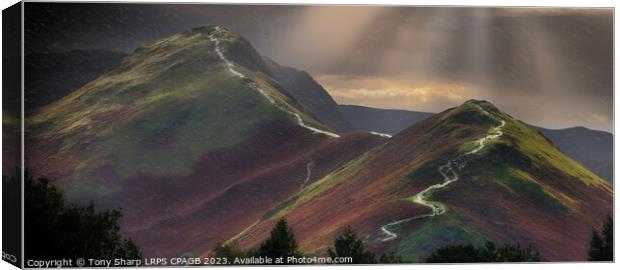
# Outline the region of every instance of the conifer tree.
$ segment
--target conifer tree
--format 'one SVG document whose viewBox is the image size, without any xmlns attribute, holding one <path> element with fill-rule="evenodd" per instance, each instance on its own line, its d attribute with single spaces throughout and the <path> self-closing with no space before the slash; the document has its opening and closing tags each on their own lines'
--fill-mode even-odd
<svg viewBox="0 0 620 270">
<path fill-rule="evenodd" d="M 495 243 L 488 241 L 484 247 L 475 247 L 471 244 L 465 245 L 451 245 L 443 247 L 435 251 L 427 257 L 425 261 L 428 263 L 454 263 L 477 262 L 537 262 L 542 260 L 539 253 L 529 248 L 523 248 L 519 245 L 505 244 L 499 247 Z"/>
<path fill-rule="evenodd" d="M 613 220 L 610 215 L 607 215 L 602 229 L 600 233 L 594 228 L 592 230 L 592 237 L 590 241 L 588 253 L 588 261 L 613 261 Z"/>
<path fill-rule="evenodd" d="M 118 258 L 131 259 L 141 259 L 141 253 L 139 249 L 131 239 L 123 238 L 120 232 L 119 221 L 122 216 L 120 210 L 116 209 L 102 211 L 96 209 L 93 203 L 83 206 L 66 203 L 63 194 L 44 178 L 34 179 L 26 170 L 24 183 L 25 255 L 26 259 L 42 259 L 49 260 L 54 259 L 75 258 L 112 259 Z"/>
<path fill-rule="evenodd" d="M 229 263 L 233 263 L 237 258 L 241 258 L 248 257 L 246 253 L 239 249 L 235 246 L 236 245 L 231 243 L 229 244 L 218 244 L 213 250 L 214 256 L 218 258 L 225 258 L 227 259 Z"/>
<path fill-rule="evenodd" d="M 353 231 L 350 226 L 347 226 L 344 231 L 342 235 L 337 238 L 334 243 L 334 248 L 328 248 L 328 255 L 333 258 L 338 257 L 352 257 L 352 263 L 359 264 L 372 264 L 377 262 L 375 258 L 374 254 L 365 250 L 362 241 Z"/>
<path fill-rule="evenodd" d="M 262 243 L 256 252 L 256 256 L 263 256 L 271 258 L 274 260 L 277 258 L 282 257 L 286 260 L 287 257 L 301 257 L 302 255 L 298 249 L 298 245 L 295 239 L 293 231 L 289 227 L 285 219 L 279 219 L 271 232 L 269 238 Z"/>
<path fill-rule="evenodd" d="M 607 215 L 606 220 L 603 227 L 601 235 L 603 239 L 604 243 L 604 245 L 603 254 L 602 254 L 607 261 L 613 261 L 613 250 L 614 246 L 613 241 L 613 220 L 610 215 Z"/>
</svg>

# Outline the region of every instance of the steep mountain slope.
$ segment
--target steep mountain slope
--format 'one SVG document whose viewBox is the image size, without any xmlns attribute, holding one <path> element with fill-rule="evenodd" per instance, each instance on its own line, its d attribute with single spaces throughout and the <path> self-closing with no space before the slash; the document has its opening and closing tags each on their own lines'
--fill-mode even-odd
<svg viewBox="0 0 620 270">
<path fill-rule="evenodd" d="M 443 245 L 457 243 L 480 243 L 488 239 L 500 242 L 517 242 L 523 245 L 532 245 L 548 260 L 566 260 L 585 259 L 591 227 L 598 226 L 604 215 L 612 211 L 613 191 L 609 184 L 557 150 L 547 139 L 496 108 L 488 102 L 471 100 L 460 106 L 435 115 L 397 134 L 386 143 L 368 152 L 305 188 L 302 192 L 286 201 L 231 239 L 243 247 L 255 246 L 265 237 L 276 218 L 285 216 L 296 232 L 303 250 L 322 253 L 344 226 L 349 225 L 366 237 L 368 244 L 380 251 L 395 251 L 409 260 L 416 260 Z"/>
<path fill-rule="evenodd" d="M 208 151 L 195 164 L 192 173 L 179 177 L 171 177 L 151 174 L 127 179 L 131 184 L 114 196 L 108 196 L 98 201 L 104 205 L 122 205 L 127 212 L 121 226 L 128 235 L 135 239 L 145 253 L 151 256 L 177 256 L 185 254 L 198 255 L 209 250 L 252 224 L 266 212 L 288 198 L 295 195 L 303 188 L 384 141 L 381 137 L 368 134 L 348 134 L 336 139 L 317 141 L 309 136 L 303 129 L 296 127 L 269 126 L 255 135 L 254 139 L 232 147 L 225 147 Z M 274 129 L 280 130 L 278 136 L 271 133 Z M 108 179 L 114 182 L 119 180 L 111 175 Z M 300 137 L 292 136 L 296 132 Z"/>
<path fill-rule="evenodd" d="M 108 71 L 119 65 L 121 61 L 127 54 L 122 52 L 99 50 L 74 50 L 65 52 L 51 52 L 27 54 L 24 60 L 25 73 L 27 77 L 25 80 L 26 110 L 31 111 L 61 98 Z"/>
<path fill-rule="evenodd" d="M 588 129 L 583 127 L 579 127 L 562 129 L 548 129 L 527 124 L 529 127 L 540 131 L 545 137 L 549 138 L 558 149 L 608 182 L 613 184 L 613 135 L 607 132 Z M 393 135 L 433 115 L 432 113 L 419 112 L 415 111 L 382 109 L 351 105 L 339 105 L 339 109 L 344 117 L 356 131 L 375 131 Z"/>
<path fill-rule="evenodd" d="M 563 129 L 548 129 L 536 127 L 544 136 L 548 138 L 564 153 L 577 161 L 604 179 L 613 184 L 613 135 L 607 132 L 593 130 L 582 127 L 578 127 Z"/>
<path fill-rule="evenodd" d="M 32 145 L 44 148 L 55 145 L 55 149 L 40 149 L 52 151 L 53 155 L 31 155 L 33 168 L 39 168 L 36 157 L 43 156 L 64 156 L 65 161 L 79 161 L 87 164 L 75 164 L 75 168 L 53 168 L 44 164 L 45 171 L 55 177 L 91 172 L 104 161 L 123 177 L 133 177 L 143 172 L 179 175 L 189 172 L 193 160 L 197 160 L 199 155 L 212 148 L 234 145 L 252 137 L 252 133 L 263 123 L 284 121 L 292 125 L 299 121 L 309 127 L 315 126 L 319 129 L 325 129 L 321 124 L 298 109 L 293 101 L 270 84 L 270 78 L 245 66 L 260 66 L 260 63 L 230 68 L 228 62 L 222 60 L 220 53 L 228 53 L 227 46 L 242 41 L 240 37 L 230 32 L 223 33 L 221 45 L 226 51 L 216 50 L 215 42 L 210 39 L 214 28 L 197 28 L 144 46 L 124 59 L 119 67 L 60 100 L 43 108 L 40 112 L 28 119 L 27 129 Z M 91 181 L 96 181 L 96 177 L 83 175 Z M 171 155 L 179 157 L 173 160 L 166 159 Z M 33 147 L 32 152 L 40 148 Z"/>
<path fill-rule="evenodd" d="M 318 120 L 330 127 L 339 131 L 349 131 L 354 130 L 341 114 L 339 110 L 338 105 L 322 86 L 313 79 L 311 75 L 306 72 L 289 67 L 283 66 L 268 58 L 264 57 L 266 63 L 273 76 L 283 85 L 285 90 L 301 104 L 305 108 L 318 118 Z"/>
<path fill-rule="evenodd" d="M 240 229 L 250 225 L 255 217 L 329 172 L 384 141 L 382 137 L 361 133 L 341 136 L 333 132 L 302 108 L 273 77 L 261 57 L 244 38 L 222 27 L 199 27 L 143 46 L 123 59 L 121 65 L 63 98 L 37 110 L 26 121 L 26 160 L 32 174 L 50 177 L 72 202 L 94 201 L 103 207 L 122 207 L 124 216 L 121 226 L 124 232 L 136 240 L 146 256 L 175 256 L 209 250 L 219 241 L 229 238 Z"/>
</svg>

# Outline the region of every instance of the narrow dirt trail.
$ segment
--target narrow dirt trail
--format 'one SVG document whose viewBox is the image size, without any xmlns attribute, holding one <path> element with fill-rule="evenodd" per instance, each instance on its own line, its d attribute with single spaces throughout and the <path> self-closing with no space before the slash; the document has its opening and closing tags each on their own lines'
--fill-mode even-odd
<svg viewBox="0 0 620 270">
<path fill-rule="evenodd" d="M 384 225 L 379 228 L 385 237 L 379 240 L 384 242 L 395 239 L 399 236 L 394 232 L 388 229 L 400 224 L 414 220 L 440 215 L 445 213 L 446 211 L 445 207 L 440 203 L 427 200 L 430 193 L 443 188 L 454 182 L 459 180 L 459 176 L 455 170 L 460 170 L 464 168 L 467 162 L 473 154 L 477 153 L 485 147 L 487 141 L 497 138 L 503 135 L 501 128 L 505 127 L 506 122 L 501 120 L 500 124 L 492 129 L 486 136 L 477 140 L 478 144 L 476 148 L 461 155 L 456 158 L 450 160 L 446 163 L 438 167 L 438 171 L 443 178 L 443 182 L 432 185 L 412 196 L 412 202 L 418 204 L 425 206 L 431 209 L 431 213 L 419 215 L 395 221 Z M 477 105 L 476 105 L 479 110 L 481 110 L 483 114 L 490 115 L 487 111 Z"/>
<path fill-rule="evenodd" d="M 301 185 L 298 193 L 301 193 L 306 185 L 310 179 L 311 177 L 312 169 L 314 166 L 314 161 L 310 160 L 306 165 L 306 169 L 307 173 L 306 177 L 304 181 Z"/>
<path fill-rule="evenodd" d="M 311 131 L 315 133 L 319 133 L 330 137 L 337 138 L 341 136 L 332 132 L 319 129 L 311 126 L 305 123 L 302 118 L 299 114 L 279 105 L 265 90 L 259 87 L 255 81 L 250 81 L 249 86 L 256 90 L 272 104 L 282 111 L 288 114 L 293 116 L 298 125 Z M 240 71 L 235 70 L 235 66 L 232 61 L 226 58 L 220 46 L 220 41 L 217 37 L 217 35 L 223 33 L 223 29 L 218 26 L 209 36 L 210 41 L 214 43 L 215 47 L 215 51 L 218 56 L 225 64 L 228 70 L 235 75 L 242 79 L 251 80 L 244 75 Z"/>
</svg>

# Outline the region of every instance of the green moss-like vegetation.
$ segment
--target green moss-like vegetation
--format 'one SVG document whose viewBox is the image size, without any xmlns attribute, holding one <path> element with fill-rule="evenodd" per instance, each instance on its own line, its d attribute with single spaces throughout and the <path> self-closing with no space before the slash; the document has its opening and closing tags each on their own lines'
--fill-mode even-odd
<svg viewBox="0 0 620 270">
<path fill-rule="evenodd" d="M 373 151 L 372 150 L 353 160 L 319 180 L 311 184 L 302 190 L 300 193 L 293 196 L 282 203 L 275 208 L 264 215 L 263 219 L 276 219 L 282 217 L 300 205 L 324 193 L 330 189 L 347 180 L 354 174 L 363 168 L 363 164 L 372 156 Z"/>
<path fill-rule="evenodd" d="M 163 99 L 149 106 L 139 115 L 133 118 L 123 127 L 114 132 L 114 137 L 107 141 L 102 150 L 113 149 L 110 153 L 118 158 L 119 172 L 124 176 L 134 175 L 138 172 L 145 172 L 156 174 L 176 174 L 189 172 L 192 161 L 207 150 L 216 147 L 224 147 L 236 144 L 251 136 L 253 128 L 263 119 L 276 119 L 282 116 L 262 97 L 250 89 L 231 79 L 226 79 L 226 73 L 220 72 L 206 78 L 210 83 L 205 85 L 202 89 L 195 89 L 196 93 L 188 93 L 194 97 L 189 98 L 185 97 L 169 98 Z M 171 141 L 168 145 L 163 141 Z M 176 157 L 172 161 L 169 157 Z"/>
<path fill-rule="evenodd" d="M 209 149 L 234 145 L 251 137 L 262 120 L 268 119 L 277 120 L 286 117 L 255 91 L 231 77 L 224 68 L 219 71 L 204 75 L 204 84 L 192 80 L 179 91 L 169 95 L 165 98 L 159 98 L 147 106 L 137 115 L 133 117 L 122 126 L 112 131 L 103 132 L 101 136 L 103 143 L 95 146 L 84 161 L 85 165 L 96 165 L 97 159 L 107 163 L 123 178 L 133 177 L 142 173 L 158 175 L 182 175 L 190 172 L 195 161 Z M 98 180 L 96 176 L 87 174 L 83 176 L 91 181 Z M 93 194 L 91 190 L 85 190 L 86 194 Z"/>
<path fill-rule="evenodd" d="M 289 121 L 294 125 L 296 118 L 273 105 L 244 79 L 238 77 L 230 72 L 213 49 L 213 42 L 208 38 L 214 27 L 200 27 L 142 46 L 124 60 L 119 67 L 60 100 L 43 108 L 27 120 L 27 132 L 31 137 L 61 139 L 60 153 L 68 152 L 77 157 L 78 162 L 71 177 L 75 187 L 68 191 L 68 195 L 92 194 L 104 194 L 115 191 L 93 184 L 106 181 L 92 171 L 97 167 L 107 166 L 123 179 L 145 174 L 169 176 L 188 174 L 199 157 L 210 149 L 232 146 L 252 138 L 260 124 L 272 121 Z M 270 94 L 280 106 L 297 113 L 306 123 L 324 129 L 320 123 L 299 109 L 294 101 L 274 88 L 264 74 L 247 70 L 241 67 L 234 67 L 237 71 L 242 72 Z M 217 35 L 223 50 L 241 37 L 228 31 L 224 31 Z M 104 120 L 98 120 L 98 117 L 108 117 Z"/>
<path fill-rule="evenodd" d="M 439 183 L 443 180 L 443 178 L 438 170 L 439 167 L 447 162 L 448 158 L 438 158 L 427 162 L 416 168 L 411 171 L 411 172 L 404 176 L 400 182 L 400 186 L 407 185 L 414 181 L 418 179 L 436 179 L 436 182 Z"/>
<path fill-rule="evenodd" d="M 478 244 L 482 244 L 488 239 L 481 231 L 470 224 L 464 219 L 454 212 L 447 212 L 445 214 L 417 221 L 417 224 L 407 224 L 402 226 L 415 226 L 411 229 L 407 230 L 403 227 L 401 231 L 401 237 L 397 238 L 398 242 L 393 251 L 402 255 L 403 260 L 408 261 L 417 262 L 422 257 L 443 246 L 450 244 L 467 244 L 471 243 Z"/>
<path fill-rule="evenodd" d="M 526 172 L 510 166 L 493 163 L 488 166 L 479 163 L 476 163 L 481 165 L 473 165 L 469 171 L 474 171 L 478 172 L 476 177 L 477 181 L 487 181 L 498 186 L 488 188 L 499 188 L 503 189 L 510 195 L 518 198 L 523 201 L 527 201 L 537 205 L 538 208 L 547 209 L 550 213 L 567 213 L 569 205 L 565 195 L 563 196 L 559 192 L 547 189 Z"/>
<path fill-rule="evenodd" d="M 573 177 L 588 185 L 596 185 L 612 193 L 611 187 L 602 179 L 589 171 L 575 161 L 563 154 L 545 138 L 537 132 L 511 118 L 506 121 L 506 125 L 502 130 L 513 140 L 504 140 L 510 145 L 517 148 L 520 152 L 525 154 L 532 162 L 535 167 L 542 170 L 556 170 Z"/>
<path fill-rule="evenodd" d="M 507 123 L 501 129 L 503 136 L 485 141 L 485 147 L 474 155 L 470 156 L 465 167 L 457 172 L 462 178 L 477 182 L 484 181 L 485 183 L 470 183 L 474 188 L 503 189 L 508 196 L 514 196 L 524 202 L 530 202 L 550 213 L 561 214 L 568 214 L 580 198 L 572 198 L 558 190 L 553 189 L 535 178 L 532 173 L 543 175 L 566 174 L 585 184 L 598 186 L 612 192 L 604 181 L 561 153 L 545 138 L 537 132 L 521 124 L 508 115 L 500 112 L 491 105 L 484 103 L 468 102 L 462 106 L 448 111 L 433 129 L 437 136 L 445 136 L 454 140 L 454 136 L 479 133 L 479 128 L 487 129 L 487 134 L 498 131 L 495 128 L 503 120 Z M 483 243 L 486 237 L 453 213 L 447 206 L 447 213 L 426 219 L 409 232 L 404 232 L 397 247 L 397 253 L 407 260 L 417 260 L 420 256 L 445 244 L 466 243 Z M 425 162 L 403 178 L 401 184 L 407 184 L 418 179 L 438 178 L 438 184 L 442 177 L 437 170 L 450 159 L 476 148 L 484 133 L 479 136 L 470 136 L 462 138 L 464 142 L 455 151 Z M 441 201 L 432 199 L 453 187 L 448 186 L 428 194 L 428 200 L 439 205 L 443 205 Z M 494 222 L 500 223 L 504 222 L 500 214 Z M 485 109 L 488 113 L 481 112 L 476 105 Z M 494 214 L 489 214 L 489 218 L 493 218 Z M 412 196 L 408 199 L 413 203 Z"/>
<path fill-rule="evenodd" d="M 487 105 L 486 102 L 475 102 L 469 101 L 458 107 L 450 109 L 444 112 L 442 116 L 430 131 L 436 136 L 443 136 L 454 139 L 462 139 L 469 138 L 474 135 L 481 134 L 489 128 L 499 123 L 499 120 L 491 114 L 484 113 L 481 109 L 492 111 L 496 111 L 487 108 L 490 104 Z"/>
</svg>

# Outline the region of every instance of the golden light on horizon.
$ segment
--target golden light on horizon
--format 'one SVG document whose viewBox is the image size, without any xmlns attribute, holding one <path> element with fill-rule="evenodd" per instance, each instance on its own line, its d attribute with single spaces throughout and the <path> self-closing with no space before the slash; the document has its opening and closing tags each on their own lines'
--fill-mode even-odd
<svg viewBox="0 0 620 270">
<path fill-rule="evenodd" d="M 459 105 L 470 98 L 467 97 L 478 95 L 476 89 L 464 83 L 436 83 L 420 82 L 405 80 L 393 80 L 382 78 L 357 78 L 334 76 L 322 76 L 317 78 L 329 92 L 336 101 L 341 104 L 357 105 L 381 108 L 396 109 L 419 110 L 431 112 L 438 112 L 444 109 Z M 439 110 L 436 108 L 444 108 Z"/>
<path fill-rule="evenodd" d="M 575 58 L 587 52 L 572 44 L 592 33 L 565 35 L 575 31 L 556 23 L 561 19 L 570 19 L 573 13 L 583 16 L 608 12 L 603 10 L 589 10 L 582 15 L 575 9 L 557 10 L 553 9 L 505 10 L 474 8 L 470 9 L 430 9 L 426 12 L 407 16 L 384 9 L 364 19 L 357 18 L 358 26 L 354 23 L 345 28 L 356 29 L 339 40 L 345 44 L 340 51 L 320 60 L 327 63 L 328 70 L 312 73 L 338 103 L 383 108 L 438 112 L 457 105 L 469 99 L 482 99 L 492 101 L 511 114 L 530 123 L 553 128 L 559 128 L 584 125 L 589 127 L 611 131 L 611 119 L 607 107 L 598 99 L 592 99 L 591 88 L 583 81 L 584 75 L 577 73 L 584 66 Z M 378 31 L 365 29 L 371 27 L 384 29 L 383 21 L 388 15 L 411 19 L 402 21 L 403 25 L 390 30 L 392 34 L 387 36 Z M 552 31 L 558 27 L 564 27 L 563 32 Z M 342 21 L 337 30 L 349 23 Z M 592 31 L 588 27 L 578 31 Z M 383 41 L 377 37 L 390 37 Z M 338 18 L 332 13 L 332 19 Z"/>
</svg>

